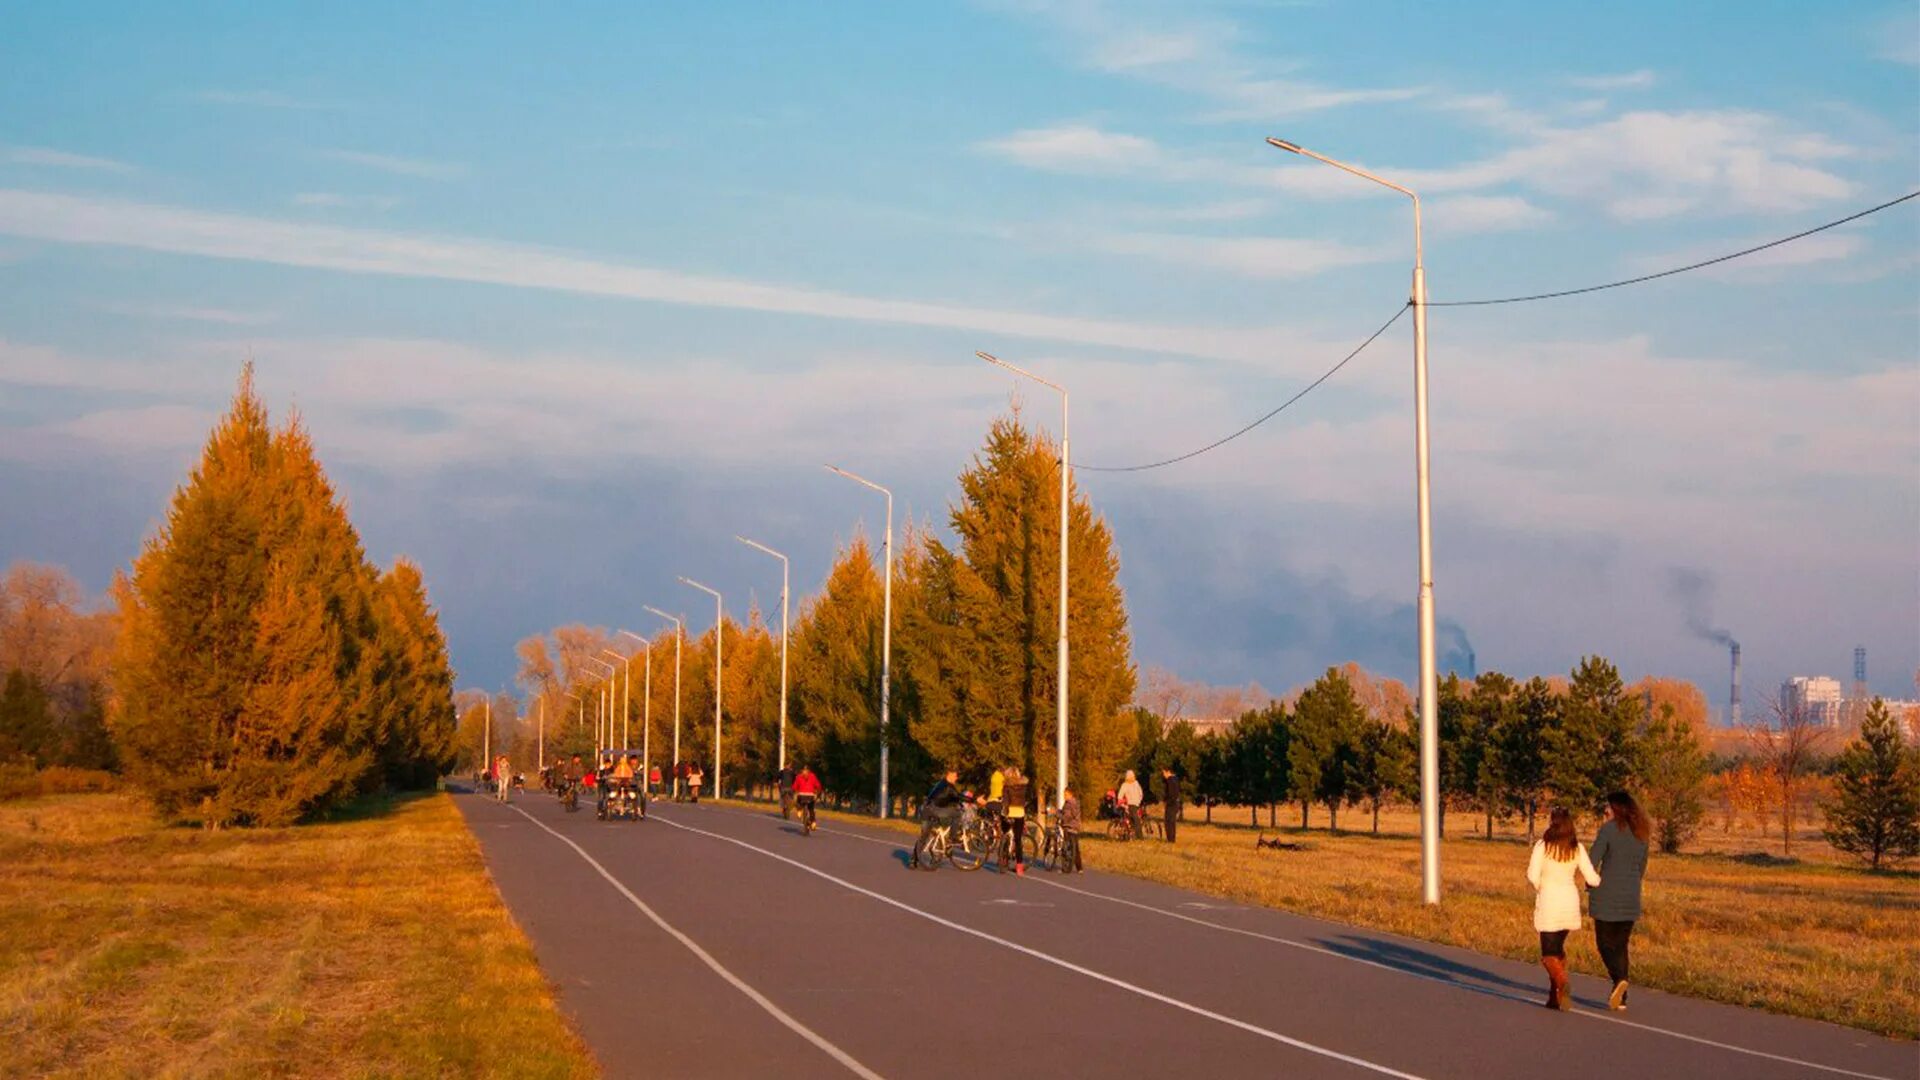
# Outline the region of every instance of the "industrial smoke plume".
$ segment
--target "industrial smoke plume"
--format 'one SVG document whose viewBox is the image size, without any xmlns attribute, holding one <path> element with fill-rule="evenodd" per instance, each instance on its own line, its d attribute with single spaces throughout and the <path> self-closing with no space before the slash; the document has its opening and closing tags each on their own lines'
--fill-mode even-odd
<svg viewBox="0 0 1920 1080">
<path fill-rule="evenodd" d="M 1715 585 L 1713 579 L 1701 570 L 1675 566 L 1668 571 L 1669 590 L 1680 605 L 1688 630 L 1696 636 L 1724 647 L 1737 647 L 1738 643 L 1729 631 L 1714 624 L 1712 613 Z"/>
</svg>

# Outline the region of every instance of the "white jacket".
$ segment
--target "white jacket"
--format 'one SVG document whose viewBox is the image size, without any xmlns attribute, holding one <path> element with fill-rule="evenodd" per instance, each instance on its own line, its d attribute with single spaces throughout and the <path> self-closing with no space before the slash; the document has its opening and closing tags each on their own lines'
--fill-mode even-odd
<svg viewBox="0 0 1920 1080">
<path fill-rule="evenodd" d="M 1137 781 L 1127 781 L 1122 783 L 1117 793 L 1117 800 L 1121 805 L 1129 807 L 1137 807 L 1143 805 L 1143 790 Z"/>
<path fill-rule="evenodd" d="M 1591 887 L 1599 885 L 1601 879 L 1591 862 L 1585 845 L 1576 844 L 1576 858 L 1561 862 L 1547 855 L 1543 841 L 1537 841 L 1533 846 L 1527 873 L 1528 880 L 1536 890 L 1534 925 L 1537 932 L 1570 931 L 1581 929 L 1582 923 L 1581 900 L 1575 877 L 1576 873 Z"/>
</svg>

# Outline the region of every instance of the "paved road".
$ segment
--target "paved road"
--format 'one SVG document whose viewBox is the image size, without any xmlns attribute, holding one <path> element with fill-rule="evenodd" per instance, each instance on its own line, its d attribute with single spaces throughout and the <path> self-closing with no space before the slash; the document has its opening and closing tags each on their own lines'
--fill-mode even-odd
<svg viewBox="0 0 1920 1080">
<path fill-rule="evenodd" d="M 602 822 L 535 793 L 507 807 L 473 795 L 457 797 L 500 889 L 572 1018 L 610 1077 L 978 1077 L 1004 1071 L 1039 1077 L 1106 1076 L 1506 1078 L 1546 1076 L 1740 1078 L 1869 1077 L 1910 1080 L 1920 1075 L 1920 1047 L 1832 1026 L 1637 989 L 1627 1014 L 1608 1014 L 1599 980 L 1576 980 L 1577 1012 L 1563 1016 L 1538 1007 L 1542 975 L 1534 966 L 1226 901 L 1120 876 L 906 871 L 908 839 L 897 833 L 828 821 L 810 838 L 773 814 L 722 807 L 658 805 L 647 823 Z"/>
</svg>

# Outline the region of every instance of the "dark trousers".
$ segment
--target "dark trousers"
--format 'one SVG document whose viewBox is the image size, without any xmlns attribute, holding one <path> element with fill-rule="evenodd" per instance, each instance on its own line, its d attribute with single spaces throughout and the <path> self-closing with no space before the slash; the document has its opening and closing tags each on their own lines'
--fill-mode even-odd
<svg viewBox="0 0 1920 1080">
<path fill-rule="evenodd" d="M 1565 930 L 1539 933 L 1541 955 L 1544 958 L 1553 957 L 1565 959 L 1565 942 L 1569 932 Z"/>
<path fill-rule="evenodd" d="M 1165 840 L 1169 843 L 1175 842 L 1177 825 L 1180 815 L 1179 807 L 1170 804 L 1165 808 L 1164 821 Z"/>
<path fill-rule="evenodd" d="M 1080 851 L 1079 834 L 1078 830 L 1065 830 L 1062 835 L 1062 851 L 1060 857 L 1063 865 L 1066 869 L 1076 872 L 1083 870 Z"/>
<path fill-rule="evenodd" d="M 1627 981 L 1629 976 L 1629 941 L 1634 925 L 1634 920 L 1614 921 L 1593 919 L 1596 946 L 1611 980 L 1616 984 Z"/>
<path fill-rule="evenodd" d="M 1010 857 L 1007 861 L 1017 865 L 1024 866 L 1024 854 L 1022 846 L 1026 821 L 1025 816 L 1004 818 L 1006 840 L 1010 847 Z"/>
</svg>

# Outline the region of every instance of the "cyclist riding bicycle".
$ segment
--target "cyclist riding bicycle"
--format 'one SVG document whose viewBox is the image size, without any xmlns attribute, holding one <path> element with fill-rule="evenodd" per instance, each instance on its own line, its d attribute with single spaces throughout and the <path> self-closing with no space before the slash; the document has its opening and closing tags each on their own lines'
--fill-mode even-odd
<svg viewBox="0 0 1920 1080">
<path fill-rule="evenodd" d="M 796 809 L 802 816 L 807 830 L 811 831 L 816 825 L 815 810 L 816 801 L 823 788 L 820 780 L 810 767 L 803 765 L 792 781 L 792 795 Z"/>
<path fill-rule="evenodd" d="M 963 807 L 971 800 L 970 795 L 959 787 L 957 770 L 949 768 L 942 779 L 932 787 L 922 805 L 923 830 L 915 846 L 909 868 L 918 868 L 921 855 L 936 828 L 950 828 L 959 820 Z"/>
</svg>

